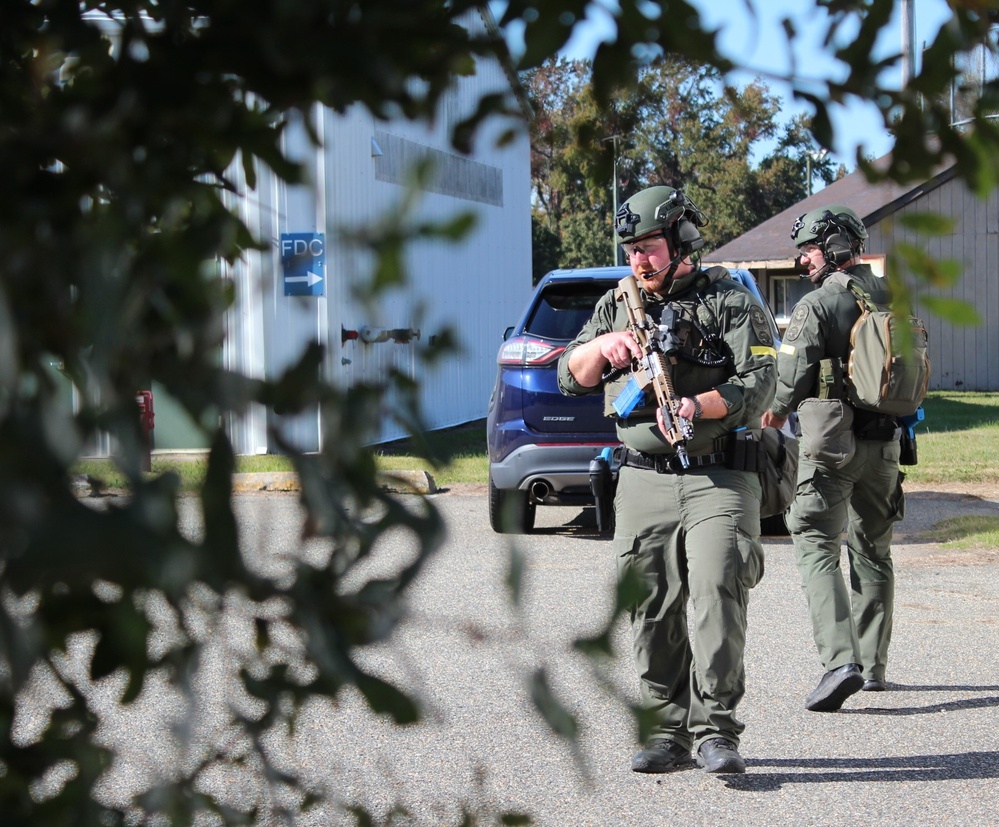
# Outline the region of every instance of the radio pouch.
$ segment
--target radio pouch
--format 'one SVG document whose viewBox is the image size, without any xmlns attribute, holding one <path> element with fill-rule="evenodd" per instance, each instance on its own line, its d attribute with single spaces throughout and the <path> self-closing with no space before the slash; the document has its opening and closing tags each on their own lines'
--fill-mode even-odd
<svg viewBox="0 0 999 827">
<path fill-rule="evenodd" d="M 737 470 L 758 471 L 761 447 L 758 438 L 758 433 L 744 427 L 732 432 L 728 462 L 728 467 Z"/>
</svg>

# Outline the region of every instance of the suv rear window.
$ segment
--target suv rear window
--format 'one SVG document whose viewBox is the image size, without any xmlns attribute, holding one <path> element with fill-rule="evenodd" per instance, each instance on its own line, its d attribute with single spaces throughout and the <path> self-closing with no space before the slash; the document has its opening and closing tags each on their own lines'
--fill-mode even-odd
<svg viewBox="0 0 999 827">
<path fill-rule="evenodd" d="M 609 288 L 607 284 L 593 283 L 579 283 L 577 284 L 554 284 L 547 287 L 540 297 L 524 327 L 524 333 L 550 339 L 572 340 L 585 323 L 589 319 L 598 300 Z"/>
</svg>

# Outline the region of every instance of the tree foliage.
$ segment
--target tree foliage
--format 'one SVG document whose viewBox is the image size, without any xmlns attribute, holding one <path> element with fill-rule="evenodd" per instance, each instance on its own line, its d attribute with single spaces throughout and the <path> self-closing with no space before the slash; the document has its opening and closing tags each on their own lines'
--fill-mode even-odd
<svg viewBox="0 0 999 827">
<path fill-rule="evenodd" d="M 357 648 L 385 639 L 402 620 L 401 598 L 439 542 L 441 522 L 430 503 L 404 505 L 378 488 L 368 445 L 391 392 L 395 413 L 419 436 L 420 419 L 409 380 L 395 375 L 387 386 L 333 387 L 319 378 L 322 352 L 310 347 L 280 376 L 266 381 L 227 371 L 214 362 L 233 295 L 213 267 L 261 243 L 225 204 L 230 164 L 241 163 L 251 188 L 262 164 L 292 183 L 301 173 L 280 147 L 288 122 L 320 103 L 338 112 L 359 104 L 378 116 L 430 120 L 455 77 L 473 72 L 476 57 L 510 58 L 502 30 L 478 37 L 460 23 L 480 4 L 462 0 L 5 0 L 0 6 L 0 437 L 0 810 L 8 824 L 116 823 L 124 818 L 97 805 L 90 792 L 112 757 L 94 736 L 94 714 L 57 656 L 82 631 L 95 640 L 91 677 L 120 676 L 126 703 L 138 696 L 151 673 L 183 689 L 198 660 L 199 642 L 184 633 L 166 650 L 149 648 L 150 605 L 165 602 L 182 622 L 193 614 L 215 617 L 226 600 L 237 594 L 257 611 L 257 644 L 244 669 L 245 690 L 265 703 L 262 719 L 232 718 L 257 748 L 265 727 L 292 720 L 302 700 L 355 686 L 375 709 L 402 723 L 420 713 L 406 692 L 363 671 Z M 621 89 L 653 94 L 658 68 L 699 65 L 688 78 L 695 101 L 700 77 L 721 78 L 734 66 L 685 0 L 622 0 L 616 8 L 617 37 L 596 51 L 588 91 L 548 87 L 550 97 L 580 93 L 571 118 L 580 146 L 564 159 L 537 157 L 552 190 L 538 194 L 537 207 L 558 221 L 591 213 L 606 227 L 610 173 L 607 134 L 635 133 L 647 125 L 679 142 L 719 141 L 718 170 L 682 167 L 683 154 L 653 158 L 653 133 L 643 137 L 632 183 L 687 179 L 702 199 L 717 199 L 715 221 L 724 234 L 744 219 L 746 182 L 736 175 L 727 190 L 714 179 L 766 121 L 718 114 L 710 134 L 668 101 L 633 108 L 616 103 Z M 810 130 L 819 147 L 832 144 L 828 106 L 852 98 L 874 100 L 898 138 L 892 164 L 879 174 L 858 158 L 867 173 L 914 181 L 948 159 L 976 190 L 990 192 L 999 177 L 999 131 L 982 106 L 960 127 L 950 127 L 943 94 L 953 74 L 950 58 L 984 42 L 989 17 L 978 3 L 952 2 L 953 18 L 926 51 L 921 72 L 905 90 L 885 88 L 879 79 L 899 58 L 876 59 L 871 44 L 890 16 L 891 0 L 856 3 L 817 1 L 814 25 L 823 28 L 844 72 L 807 84 L 790 77 L 796 96 L 814 106 Z M 233 449 L 220 421 L 253 403 L 292 414 L 318 404 L 332 451 L 306 456 L 285 445 L 303 482 L 304 536 L 326 538 L 333 554 L 326 567 L 299 563 L 290 576 L 269 579 L 245 565 L 231 501 Z M 175 480 L 143 476 L 134 391 L 152 380 L 161 383 L 203 429 L 211 447 L 208 474 L 198 496 L 206 530 L 198 539 L 181 534 Z M 500 30 L 523 24 L 525 47 L 516 69 L 538 69 L 561 49 L 591 4 L 582 0 L 508 0 L 500 18 Z M 111 435 L 132 485 L 129 496 L 94 509 L 74 497 L 70 469 L 98 433 Z M 204 753 L 143 806 L 181 824 L 220 806 L 197 791 L 198 772 L 226 757 Z M 30 744 L 14 737 L 16 699 L 40 669 L 55 677 L 68 699 Z M 359 242 L 384 253 L 371 277 L 372 290 L 403 282 L 399 251 L 408 233 L 432 231 L 404 215 Z M 404 567 L 369 580 L 348 577 L 374 553 L 383 532 L 400 528 L 412 534 L 415 554 Z M 489 95 L 452 136 L 456 149 L 466 149 L 483 119 L 510 116 L 507 98 Z M 271 643 L 278 624 L 294 629 L 311 677 L 302 680 Z M 67 781 L 48 800 L 32 795 L 33 784 L 61 762 L 73 767 Z M 785 197 L 778 159 L 764 165 L 758 195 L 766 203 Z M 67 414 L 52 376 L 53 363 L 71 377 L 81 396 L 78 413 Z M 112 52 L 86 13 L 117 22 L 120 46 Z M 764 111 L 770 103 L 761 87 L 740 93 Z M 580 232 L 579 258 L 604 245 Z M 561 146 L 563 125 L 551 120 L 549 146 Z M 565 718 L 545 697 L 551 720 Z M 296 783 L 275 769 L 268 777 Z"/>
<path fill-rule="evenodd" d="M 725 85 L 719 72 L 712 67 L 674 56 L 663 56 L 637 69 L 634 82 L 617 90 L 606 107 L 598 105 L 588 61 L 552 60 L 522 77 L 537 115 L 532 127 L 532 179 L 535 201 L 534 220 L 561 239 L 561 266 L 595 266 L 613 263 L 611 220 L 616 185 L 620 202 L 644 187 L 662 184 L 683 189 L 710 218 L 710 229 L 705 232 L 708 249 L 721 245 L 807 196 L 806 154 L 815 147 L 802 116 L 782 128 L 778 122 L 782 104 L 759 79 L 739 90 Z M 832 180 L 831 160 L 817 156 L 811 166 L 813 174 L 826 182 Z M 763 143 L 774 146 L 758 163 L 755 156 Z"/>
</svg>

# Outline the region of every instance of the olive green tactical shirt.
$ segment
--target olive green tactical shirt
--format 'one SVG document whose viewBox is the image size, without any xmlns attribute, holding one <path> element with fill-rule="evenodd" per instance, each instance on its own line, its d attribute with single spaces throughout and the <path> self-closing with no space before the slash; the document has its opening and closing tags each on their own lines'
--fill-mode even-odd
<svg viewBox="0 0 999 827">
<path fill-rule="evenodd" d="M 718 450 L 717 439 L 742 426 L 758 427 L 760 416 L 769 406 L 773 397 L 776 378 L 774 342 L 764 311 L 749 291 L 729 278 L 725 268 L 715 267 L 699 274 L 690 287 L 667 301 L 679 315 L 675 333 L 681 352 L 695 356 L 711 355 L 702 336 L 689 321 L 695 316 L 704 331 L 720 336 L 719 348 L 725 364 L 715 367 L 697 364 L 679 355 L 669 369 L 675 392 L 681 397 L 689 397 L 714 389 L 719 391 L 730 411 L 723 419 L 700 419 L 693 422 L 694 435 L 686 447 L 692 455 Z M 628 316 L 623 303 L 615 300 L 615 288 L 599 299 L 593 315 L 560 358 L 558 368 L 559 388 L 565 395 L 574 396 L 605 392 L 605 413 L 615 419 L 618 438 L 630 448 L 648 453 L 672 454 L 674 450 L 660 430 L 655 419 L 656 399 L 650 388 L 645 403 L 624 419 L 616 416 L 612 404 L 629 379 L 629 372 L 600 386 L 584 387 L 568 371 L 568 361 L 574 349 L 604 333 L 627 330 Z M 667 300 L 641 290 L 643 303 L 651 319 L 658 322 Z M 704 306 L 696 299 L 697 290 L 702 294 Z"/>
<path fill-rule="evenodd" d="M 777 358 L 778 376 L 777 391 L 770 409 L 775 416 L 784 417 L 796 410 L 803 400 L 818 395 L 819 360 L 829 357 L 848 358 L 851 331 L 861 312 L 857 300 L 845 285 L 830 281 L 830 277 L 826 277 L 815 290 L 805 295 L 795 306 Z M 876 304 L 886 304 L 891 301 L 885 280 L 875 275 L 868 264 L 860 264 L 841 271 L 868 293 Z"/>
</svg>

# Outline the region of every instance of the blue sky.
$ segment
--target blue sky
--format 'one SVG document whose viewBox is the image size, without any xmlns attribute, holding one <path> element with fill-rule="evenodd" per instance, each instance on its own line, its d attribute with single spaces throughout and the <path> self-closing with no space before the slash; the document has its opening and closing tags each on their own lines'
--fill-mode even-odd
<svg viewBox="0 0 999 827">
<path fill-rule="evenodd" d="M 720 43 L 723 53 L 755 71 L 734 75 L 730 80 L 741 86 L 751 81 L 757 72 L 773 71 L 787 73 L 790 67 L 787 43 L 779 20 L 791 17 L 800 33 L 794 44 L 798 74 L 803 77 L 829 77 L 838 67 L 820 41 L 826 26 L 808 28 L 808 19 L 820 13 L 813 0 L 751 0 L 759 15 L 755 25 L 746 8 L 746 0 L 689 0 L 699 11 L 708 26 L 720 29 Z M 865 155 L 878 157 L 891 150 L 891 140 L 875 107 L 860 100 L 847 107 L 836 107 L 831 110 L 836 136 L 833 160 L 853 171 L 858 147 Z M 916 69 L 919 65 L 919 53 L 923 44 L 932 41 L 940 27 L 952 15 L 945 0 L 913 0 L 915 16 Z M 608 36 L 607 13 L 595 13 L 576 31 L 566 50 L 570 57 L 589 57 L 598 42 Z M 894 20 L 883 33 L 877 52 L 883 55 L 901 51 L 902 36 L 899 0 L 896 0 Z M 787 120 L 799 113 L 812 113 L 807 103 L 794 101 L 786 85 L 777 83 L 764 76 L 773 93 L 783 98 Z M 895 69 L 883 78 L 885 85 L 900 86 L 901 70 Z M 607 0 L 606 5 L 614 6 L 613 0 Z"/>
</svg>

